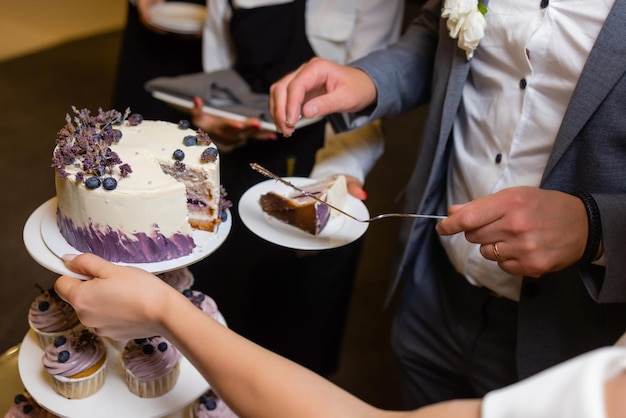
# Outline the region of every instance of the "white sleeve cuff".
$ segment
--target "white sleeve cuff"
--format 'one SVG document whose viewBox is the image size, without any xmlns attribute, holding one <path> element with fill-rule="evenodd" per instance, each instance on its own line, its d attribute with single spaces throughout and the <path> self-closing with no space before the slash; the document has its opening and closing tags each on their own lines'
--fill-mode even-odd
<svg viewBox="0 0 626 418">
<path fill-rule="evenodd" d="M 316 154 L 316 162 L 311 174 L 312 178 L 320 179 L 337 174 L 343 174 L 353 176 L 363 183 L 367 175 L 384 151 L 384 138 L 380 121 L 375 121 L 356 129 L 336 134 L 328 124 L 327 126 L 325 144 Z"/>
<path fill-rule="evenodd" d="M 626 369 L 626 347 L 611 346 L 597 349 L 574 358 L 507 387 L 488 393 L 483 400 L 481 418 L 522 418 L 543 417 L 547 418 L 566 417 L 605 418 L 604 383 Z"/>
</svg>

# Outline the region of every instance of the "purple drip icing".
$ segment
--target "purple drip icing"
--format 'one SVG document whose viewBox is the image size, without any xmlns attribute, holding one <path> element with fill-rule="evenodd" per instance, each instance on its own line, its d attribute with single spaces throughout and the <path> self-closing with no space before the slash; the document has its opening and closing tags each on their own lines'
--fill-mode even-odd
<svg viewBox="0 0 626 418">
<path fill-rule="evenodd" d="M 113 262 L 142 263 L 158 262 L 182 257 L 190 254 L 195 246 L 193 237 L 179 233 L 166 237 L 157 231 L 151 237 L 144 233 L 129 235 L 107 228 L 105 234 L 91 227 L 87 228 L 76 228 L 71 219 L 63 216 L 57 210 L 57 221 L 61 233 L 68 243 L 79 251 L 92 253 Z"/>
<path fill-rule="evenodd" d="M 318 234 L 324 229 L 328 222 L 330 217 L 331 209 L 327 206 L 320 203 L 316 205 L 316 217 L 317 221 L 316 230 Z"/>
</svg>

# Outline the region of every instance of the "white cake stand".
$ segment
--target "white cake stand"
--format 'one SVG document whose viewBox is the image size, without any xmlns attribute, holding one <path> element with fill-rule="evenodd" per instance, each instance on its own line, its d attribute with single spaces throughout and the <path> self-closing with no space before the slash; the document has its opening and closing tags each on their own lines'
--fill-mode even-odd
<svg viewBox="0 0 626 418">
<path fill-rule="evenodd" d="M 31 329 L 25 336 L 21 344 L 18 359 L 18 370 L 25 388 L 38 403 L 51 412 L 61 417 L 74 418 L 90 417 L 95 418 L 127 417 L 140 418 L 155 418 L 175 416 L 177 412 L 182 410 L 208 390 L 210 386 L 198 371 L 184 357 L 180 365 L 180 375 L 176 385 L 171 391 L 157 398 L 140 398 L 130 392 L 125 383 L 120 351 L 105 338 L 104 342 L 107 347 L 107 375 L 103 387 L 93 395 L 82 399 L 68 399 L 55 392 L 43 367 L 41 361 L 44 352 L 40 347 L 36 336 Z"/>
<path fill-rule="evenodd" d="M 94 418 L 126 417 L 141 418 L 182 417 L 188 406 L 211 387 L 187 359 L 183 358 L 180 367 L 180 376 L 176 385 L 171 391 L 157 398 L 139 398 L 127 389 L 119 350 L 112 343 L 105 339 L 107 347 L 107 374 L 104 386 L 92 396 L 82 399 L 67 399 L 55 392 L 41 363 L 43 352 L 38 343 L 37 338 L 32 330 L 27 332 L 20 346 L 18 361 L 19 374 L 26 390 L 44 407 L 60 417 L 75 418 L 89 417 Z M 84 279 L 90 279 L 68 269 L 61 259 L 62 255 L 70 253 L 75 254 L 79 252 L 68 244 L 60 234 L 56 225 L 56 198 L 51 198 L 34 211 L 26 222 L 23 232 L 23 237 L 26 248 L 35 261 L 52 272 Z M 138 267 L 155 274 L 186 267 L 206 257 L 218 249 L 228 236 L 232 225 L 230 211 L 227 220 L 221 223 L 217 232 L 194 231 L 193 237 L 197 247 L 190 255 L 169 261 L 154 263 L 115 263 Z M 225 319 L 220 314 L 218 321 L 227 327 Z"/>
<path fill-rule="evenodd" d="M 56 220 L 57 200 L 55 196 L 44 203 L 32 213 L 26 222 L 23 232 L 23 239 L 27 250 L 33 259 L 41 265 L 54 273 L 86 279 L 88 278 L 72 271 L 65 266 L 61 257 L 66 254 L 76 254 L 81 252 L 70 245 L 60 233 Z M 196 246 L 190 255 L 171 260 L 151 263 L 115 263 L 117 264 L 138 267 L 151 273 L 157 274 L 185 267 L 201 260 L 216 251 L 227 238 L 232 226 L 232 215 L 227 210 L 227 219 L 220 224 L 217 232 L 194 230 L 193 235 Z"/>
</svg>

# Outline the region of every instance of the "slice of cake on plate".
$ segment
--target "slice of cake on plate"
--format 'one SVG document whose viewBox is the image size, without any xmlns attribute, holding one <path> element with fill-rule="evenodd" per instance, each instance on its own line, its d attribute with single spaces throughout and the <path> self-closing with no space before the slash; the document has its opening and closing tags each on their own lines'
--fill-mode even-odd
<svg viewBox="0 0 626 418">
<path fill-rule="evenodd" d="M 259 200 L 263 212 L 281 221 L 314 235 L 319 235 L 327 225 L 330 220 L 340 215 L 340 213 L 310 196 L 311 195 L 340 209 L 344 208 L 347 198 L 347 189 L 346 180 L 343 175 L 335 175 L 304 186 L 299 186 L 306 194 L 296 191 L 286 194 L 281 194 L 271 191 L 262 195 Z"/>
</svg>

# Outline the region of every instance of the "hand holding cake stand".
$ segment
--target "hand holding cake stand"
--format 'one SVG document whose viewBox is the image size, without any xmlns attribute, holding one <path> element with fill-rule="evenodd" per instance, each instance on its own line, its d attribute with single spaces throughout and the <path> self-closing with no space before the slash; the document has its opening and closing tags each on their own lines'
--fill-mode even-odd
<svg viewBox="0 0 626 418">
<path fill-rule="evenodd" d="M 126 386 L 119 350 L 107 341 L 107 375 L 105 383 L 101 390 L 89 397 L 82 399 L 67 399 L 56 393 L 49 382 L 40 360 L 44 352 L 39 346 L 33 331 L 28 331 L 21 344 L 18 361 L 19 373 L 26 389 L 42 406 L 61 417 L 93 417 L 132 416 L 137 418 L 178 417 L 185 411 L 187 406 L 209 389 L 209 385 L 199 372 L 184 358 L 181 364 L 181 375 L 175 387 L 169 392 L 156 398 L 140 398 L 130 392 Z M 79 252 L 68 244 L 61 235 L 56 224 L 56 197 L 45 202 L 31 214 L 26 223 L 23 232 L 23 239 L 28 252 L 36 262 L 54 273 L 85 279 L 90 279 L 68 270 L 61 258 L 64 254 Z M 206 257 L 218 249 L 228 236 L 232 223 L 230 213 L 227 213 L 227 220 L 221 223 L 217 232 L 194 231 L 193 238 L 197 245 L 192 254 L 177 259 L 154 263 L 123 264 L 134 266 L 155 274 L 186 267 Z M 218 320 L 226 326 L 224 318 L 220 316 Z"/>
</svg>

